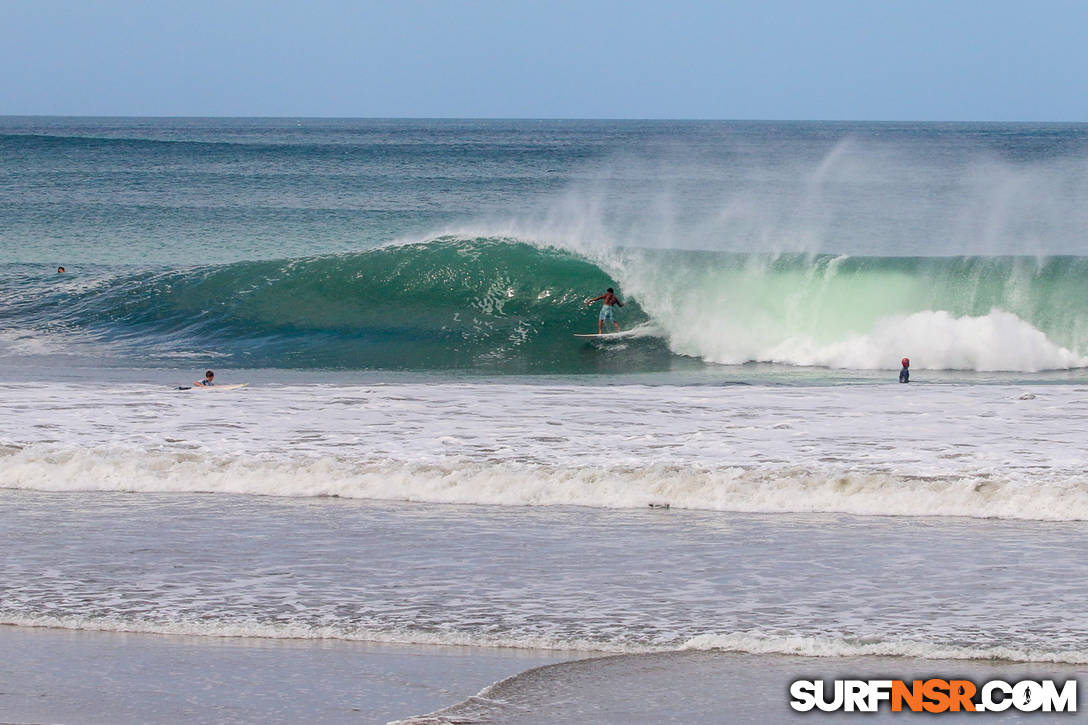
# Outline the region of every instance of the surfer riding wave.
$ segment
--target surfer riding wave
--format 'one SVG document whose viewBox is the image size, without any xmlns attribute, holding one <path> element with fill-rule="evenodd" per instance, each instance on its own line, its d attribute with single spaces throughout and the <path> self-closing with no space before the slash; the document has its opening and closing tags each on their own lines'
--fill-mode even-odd
<svg viewBox="0 0 1088 725">
<path fill-rule="evenodd" d="M 603 327 L 606 321 L 611 321 L 617 332 L 621 329 L 615 319 L 614 312 L 615 307 L 623 307 L 623 304 L 614 293 L 613 288 L 608 288 L 604 294 L 586 301 L 587 306 L 599 301 L 603 301 L 598 321 L 598 334 L 603 334 Z"/>
</svg>

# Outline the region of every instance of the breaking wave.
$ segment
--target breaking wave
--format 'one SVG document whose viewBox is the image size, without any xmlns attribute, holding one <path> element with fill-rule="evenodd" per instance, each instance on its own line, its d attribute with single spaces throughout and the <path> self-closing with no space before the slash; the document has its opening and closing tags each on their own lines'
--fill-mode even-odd
<svg viewBox="0 0 1088 725">
<path fill-rule="evenodd" d="M 760 513 L 844 513 L 858 515 L 939 516 L 1060 521 L 1088 521 L 1088 480 L 1079 475 L 1050 474 L 1024 479 L 952 475 L 919 477 L 891 473 L 785 467 L 763 468 L 648 465 L 640 468 L 570 467 L 454 460 L 442 463 L 368 462 L 327 457 L 278 461 L 261 458 L 178 453 L 36 446 L 10 449 L 0 457 L 0 488 L 52 491 L 115 491 L 153 493 L 205 492 L 294 497 L 322 497 L 457 504 L 525 506 L 577 506 L 618 509 L 668 505 L 673 508 Z"/>
<path fill-rule="evenodd" d="M 621 248 L 586 254 L 511 237 L 445 237 L 348 254 L 174 269 L 100 272 L 96 278 L 49 279 L 9 272 L 0 281 L 5 301 L 0 307 L 1 353 L 11 355 L 60 339 L 59 349 L 92 349 L 132 362 L 163 364 L 181 357 L 231 366 L 416 370 L 479 369 L 500 372 L 589 372 L 612 369 L 633 371 L 666 369 L 684 359 L 734 365 L 752 361 L 851 369 L 893 369 L 904 355 L 921 369 L 1028 372 L 1088 367 L 1088 305 L 1081 292 L 1088 284 L 1088 257 L 851 257 L 827 255 L 766 255 Z M 619 345 L 575 340 L 571 333 L 596 331 L 596 310 L 583 302 L 613 286 L 627 302 L 619 322 L 643 332 Z"/>
</svg>

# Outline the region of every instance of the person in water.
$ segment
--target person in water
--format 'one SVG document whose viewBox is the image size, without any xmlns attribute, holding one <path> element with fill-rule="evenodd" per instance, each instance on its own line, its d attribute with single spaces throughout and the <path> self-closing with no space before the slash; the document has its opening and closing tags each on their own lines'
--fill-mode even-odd
<svg viewBox="0 0 1088 725">
<path fill-rule="evenodd" d="M 910 362 L 909 358 L 903 358 L 901 362 L 902 366 L 901 370 L 899 374 L 899 383 L 909 383 L 909 378 L 910 374 L 909 369 Z"/>
<path fill-rule="evenodd" d="M 59 266 L 57 270 L 58 275 L 59 274 L 63 274 L 65 273 L 65 269 L 63 266 Z"/>
<path fill-rule="evenodd" d="M 617 298 L 612 288 L 608 288 L 605 294 L 586 301 L 586 306 L 598 301 L 603 301 L 598 321 L 598 334 L 603 334 L 603 327 L 606 321 L 610 321 L 614 326 L 616 331 L 620 331 L 620 325 L 615 321 L 614 307 L 622 307 L 623 303 Z"/>
<path fill-rule="evenodd" d="M 194 381 L 194 386 L 214 386 L 214 372 L 211 370 L 206 371 L 204 379 L 199 381 Z"/>
</svg>

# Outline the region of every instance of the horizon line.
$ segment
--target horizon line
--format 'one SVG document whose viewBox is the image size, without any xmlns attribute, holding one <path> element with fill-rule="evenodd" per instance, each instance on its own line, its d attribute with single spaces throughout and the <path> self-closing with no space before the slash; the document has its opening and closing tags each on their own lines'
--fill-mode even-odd
<svg viewBox="0 0 1088 725">
<path fill-rule="evenodd" d="M 24 118 L 31 119 L 63 118 L 68 119 L 129 119 L 260 120 L 346 120 L 389 121 L 481 121 L 592 122 L 596 121 L 667 122 L 768 123 L 872 123 L 876 124 L 907 123 L 959 124 L 1088 124 L 1088 121 L 1050 120 L 939 119 L 879 118 L 753 118 L 681 117 L 637 117 L 633 116 L 595 117 L 557 116 L 553 117 L 509 116 L 351 116 L 329 115 L 264 115 L 150 114 L 74 114 L 2 113 L 0 119 Z"/>
</svg>

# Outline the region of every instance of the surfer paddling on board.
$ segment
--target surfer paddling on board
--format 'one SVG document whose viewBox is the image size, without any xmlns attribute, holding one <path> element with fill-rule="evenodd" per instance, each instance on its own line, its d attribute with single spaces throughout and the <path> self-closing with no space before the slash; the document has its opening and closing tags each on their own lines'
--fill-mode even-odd
<svg viewBox="0 0 1088 725">
<path fill-rule="evenodd" d="M 614 306 L 622 307 L 623 303 L 617 298 L 612 288 L 608 288 L 604 294 L 586 301 L 587 306 L 592 304 L 597 301 L 603 301 L 598 321 L 598 334 L 603 334 L 603 327 L 606 321 L 612 322 L 617 332 L 621 329 L 614 315 Z"/>
<path fill-rule="evenodd" d="M 176 389 L 180 390 L 209 389 L 213 388 L 220 391 L 226 391 L 235 390 L 246 387 L 249 383 L 230 383 L 223 385 L 217 385 L 214 381 L 215 373 L 209 369 L 205 374 L 204 379 L 193 382 L 192 386 L 181 386 Z"/>
</svg>

